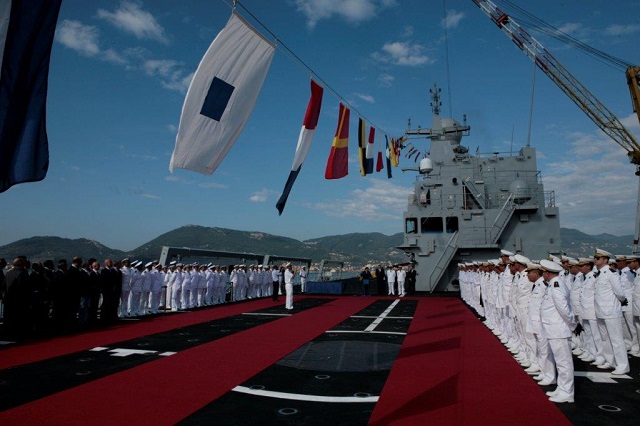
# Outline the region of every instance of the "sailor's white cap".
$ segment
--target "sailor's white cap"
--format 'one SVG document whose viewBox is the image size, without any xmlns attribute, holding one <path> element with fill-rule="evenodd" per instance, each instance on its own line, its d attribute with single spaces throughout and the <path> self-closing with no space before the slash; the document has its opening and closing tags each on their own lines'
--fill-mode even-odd
<svg viewBox="0 0 640 426">
<path fill-rule="evenodd" d="M 513 254 L 512 252 L 502 249 L 500 251 L 501 256 L 514 256 L 514 252 Z"/>
<path fill-rule="evenodd" d="M 578 265 L 580 266 L 589 264 L 593 263 L 593 259 L 592 258 L 588 258 L 580 257 L 578 259 Z"/>
<path fill-rule="evenodd" d="M 175 266 L 177 263 L 177 261 L 171 261 L 169 264 L 169 266 Z"/>
<path fill-rule="evenodd" d="M 514 257 L 515 262 L 519 263 L 526 266 L 527 264 L 531 263 L 531 260 L 528 258 L 520 254 L 516 254 Z"/>
<path fill-rule="evenodd" d="M 531 262 L 527 264 L 527 268 L 526 269 L 527 271 L 538 270 L 542 270 L 542 266 L 539 263 Z"/>
<path fill-rule="evenodd" d="M 130 258 L 127 257 L 127 258 L 122 259 L 121 263 L 130 262 Z"/>
<path fill-rule="evenodd" d="M 499 266 L 501 262 L 499 259 L 490 259 L 489 262 L 495 266 Z"/>
<path fill-rule="evenodd" d="M 613 258 L 613 255 L 609 252 L 605 250 L 597 248 L 596 248 L 595 252 L 594 257 L 608 257 L 609 259 Z"/>
<path fill-rule="evenodd" d="M 618 261 L 626 261 L 628 260 L 628 256 L 626 255 L 615 255 L 615 260 Z"/>
<path fill-rule="evenodd" d="M 543 270 L 553 273 L 557 273 L 561 272 L 564 268 L 559 263 L 548 260 L 544 259 L 546 260 L 541 260 L 540 264 Z"/>
<path fill-rule="evenodd" d="M 514 261 L 515 263 L 515 256 L 511 255 L 513 256 L 509 256 L 509 261 L 513 263 Z"/>
<path fill-rule="evenodd" d="M 550 254 L 547 260 L 560 264 L 562 262 L 561 259 L 556 256 Z"/>
<path fill-rule="evenodd" d="M 149 262 L 145 264 L 145 267 L 151 267 L 153 264 L 153 262 Z"/>
<path fill-rule="evenodd" d="M 562 255 L 561 258 L 561 262 L 567 262 L 569 261 L 569 257 L 565 255 Z"/>
<path fill-rule="evenodd" d="M 579 263 L 578 259 L 571 257 L 569 257 L 568 260 L 569 265 L 571 266 L 575 266 L 579 265 Z"/>
</svg>

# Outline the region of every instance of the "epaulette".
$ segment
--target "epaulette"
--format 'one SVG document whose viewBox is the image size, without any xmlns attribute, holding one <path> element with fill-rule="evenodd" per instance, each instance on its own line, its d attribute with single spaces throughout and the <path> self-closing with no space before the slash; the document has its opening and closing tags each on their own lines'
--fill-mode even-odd
<svg viewBox="0 0 640 426">
<path fill-rule="evenodd" d="M 558 288 L 559 287 L 559 283 L 557 282 L 554 283 L 554 288 Z"/>
</svg>

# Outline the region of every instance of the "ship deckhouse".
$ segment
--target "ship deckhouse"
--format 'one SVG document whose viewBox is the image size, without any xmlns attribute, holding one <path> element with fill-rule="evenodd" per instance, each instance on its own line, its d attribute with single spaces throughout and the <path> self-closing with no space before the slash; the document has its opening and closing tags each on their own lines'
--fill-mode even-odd
<svg viewBox="0 0 640 426">
<path fill-rule="evenodd" d="M 542 259 L 553 253 L 560 253 L 559 211 L 555 204 L 554 192 L 545 192 L 537 166 L 535 149 L 528 145 L 513 153 L 469 154 L 469 149 L 461 145 L 462 138 L 471 132 L 465 120 L 463 125 L 450 118 L 440 117 L 440 89 L 431 89 L 433 124 L 431 129 L 410 129 L 405 132 L 405 139 L 427 138 L 431 141 L 430 149 L 420 163 L 413 193 L 409 197 L 407 209 L 404 215 L 404 243 L 400 248 L 410 257 L 418 273 L 416 289 L 420 291 L 448 291 L 459 290 L 453 283 L 457 275 L 458 263 L 498 258 L 500 249 L 523 254 L 532 259 Z"/>
</svg>

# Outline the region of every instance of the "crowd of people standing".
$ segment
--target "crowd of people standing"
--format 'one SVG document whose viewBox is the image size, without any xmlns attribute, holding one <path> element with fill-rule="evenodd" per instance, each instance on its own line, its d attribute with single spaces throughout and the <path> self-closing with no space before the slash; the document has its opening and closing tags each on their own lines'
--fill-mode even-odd
<svg viewBox="0 0 640 426">
<path fill-rule="evenodd" d="M 5 329 L 9 336 L 18 338 L 52 331 L 69 332 L 99 324 L 108 324 L 120 318 L 138 317 L 158 313 L 165 310 L 177 311 L 241 300 L 268 297 L 278 300 L 278 294 L 286 294 L 286 309 L 293 309 L 293 291 L 294 277 L 298 275 L 304 292 L 308 274 L 306 266 L 296 270 L 290 263 L 282 265 L 241 265 L 185 264 L 175 261 L 166 266 L 160 265 L 158 261 L 144 263 L 127 258 L 116 262 L 106 258 L 101 265 L 96 259 L 84 260 L 75 256 L 69 266 L 66 260 L 59 260 L 56 269 L 52 260 L 31 263 L 26 257 L 19 256 L 8 266 L 4 259 L 0 259 L 0 299 L 4 308 L 3 317 Z"/>
<path fill-rule="evenodd" d="M 572 354 L 602 370 L 610 370 L 612 376 L 624 376 L 630 372 L 629 356 L 640 357 L 638 337 L 640 333 L 640 257 L 633 255 L 615 255 L 597 248 L 593 257 L 581 258 L 551 256 L 545 260 L 533 261 L 523 255 L 502 250 L 500 259 L 459 264 L 459 278 L 462 299 L 484 318 L 485 323 L 509 350 L 530 375 L 542 386 L 556 385 L 556 389 L 546 392 L 550 400 L 559 403 L 570 403 L 574 401 L 574 371 Z"/>
</svg>

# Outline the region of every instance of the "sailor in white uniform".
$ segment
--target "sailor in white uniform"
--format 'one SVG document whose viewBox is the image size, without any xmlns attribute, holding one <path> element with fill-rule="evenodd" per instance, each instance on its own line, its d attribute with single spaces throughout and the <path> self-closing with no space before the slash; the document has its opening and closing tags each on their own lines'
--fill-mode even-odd
<svg viewBox="0 0 640 426">
<path fill-rule="evenodd" d="M 633 284 L 636 276 L 629 266 L 630 261 L 635 258 L 632 256 L 621 255 L 616 257 L 617 266 L 621 284 L 625 297 L 628 303 L 624 306 L 622 306 L 623 319 L 622 323 L 623 327 L 623 334 L 626 348 L 629 353 L 636 352 L 640 349 L 638 345 L 638 337 L 633 322 Z"/>
<path fill-rule="evenodd" d="M 406 271 L 403 267 L 399 267 L 399 268 L 396 275 L 398 284 L 398 293 L 400 297 L 404 297 L 406 295 L 405 288 L 406 275 Z"/>
<path fill-rule="evenodd" d="M 526 332 L 533 334 L 536 344 L 535 359 L 525 371 L 529 374 L 534 374 L 539 373 L 534 379 L 547 382 L 553 382 L 555 375 L 554 365 L 549 357 L 549 348 L 548 341 L 542 331 L 541 312 L 541 307 L 542 299 L 546 291 L 546 287 L 542 275 L 542 268 L 539 264 L 533 263 L 529 263 L 526 270 L 528 279 L 533 284 L 527 312 L 527 319 L 525 328 Z"/>
<path fill-rule="evenodd" d="M 299 273 L 300 274 L 301 292 L 304 293 L 306 292 L 306 284 L 308 273 L 306 266 L 303 266 Z"/>
<path fill-rule="evenodd" d="M 603 343 L 603 355 L 606 363 L 597 366 L 602 369 L 615 368 L 611 375 L 624 375 L 630 371 L 623 335 L 622 324 L 622 305 L 628 303 L 624 295 L 619 276 L 610 270 L 608 263 L 612 257 L 611 253 L 597 248 L 594 257 L 596 269 L 595 275 L 596 279 L 595 286 L 595 305 L 598 327 Z"/>
<path fill-rule="evenodd" d="M 629 265 L 631 270 L 634 274 L 634 279 L 632 297 L 632 306 L 633 322 L 637 337 L 640 337 L 640 257 L 636 256 L 633 256 Z M 630 354 L 636 357 L 640 357 L 640 350 L 636 351 L 632 351 Z"/>
<path fill-rule="evenodd" d="M 141 273 L 143 269 L 142 261 L 137 261 L 132 264 L 133 268 L 131 279 L 131 294 L 129 300 L 129 304 L 128 311 L 131 316 L 137 316 L 142 314 L 139 312 L 142 289 L 142 278 Z"/>
<path fill-rule="evenodd" d="M 289 310 L 293 309 L 293 282 L 294 274 L 291 263 L 287 263 L 284 274 L 285 292 L 286 293 L 285 308 Z"/>
<path fill-rule="evenodd" d="M 388 267 L 386 272 L 387 276 L 388 288 L 388 295 L 394 295 L 394 284 L 396 280 L 396 269 L 392 267 Z"/>
<path fill-rule="evenodd" d="M 129 309 L 129 301 L 131 290 L 131 282 L 133 271 L 130 265 L 130 258 L 125 258 L 122 262 L 123 265 L 121 269 L 122 277 L 122 283 L 120 301 L 118 317 L 122 318 L 130 316 Z"/>
<path fill-rule="evenodd" d="M 557 388 L 553 391 L 547 392 L 552 402 L 562 403 L 567 402 L 571 404 L 574 400 L 574 371 L 570 339 L 573 331 L 579 332 L 576 328 L 575 317 L 571 308 L 569 290 L 560 279 L 558 275 L 563 269 L 561 264 L 543 259 L 540 263 L 543 270 L 543 276 L 546 290 L 542 300 L 540 314 L 543 334 L 549 341 L 550 355 L 555 363 L 555 368 L 557 372 L 557 379 L 550 382 L 546 380 L 540 381 L 539 385 L 549 385 L 557 383 Z"/>
<path fill-rule="evenodd" d="M 218 303 L 226 303 L 226 296 L 228 280 L 228 275 L 226 271 L 226 267 L 222 266 L 219 269 L 218 277 L 219 275 L 217 292 L 218 298 Z"/>
</svg>

